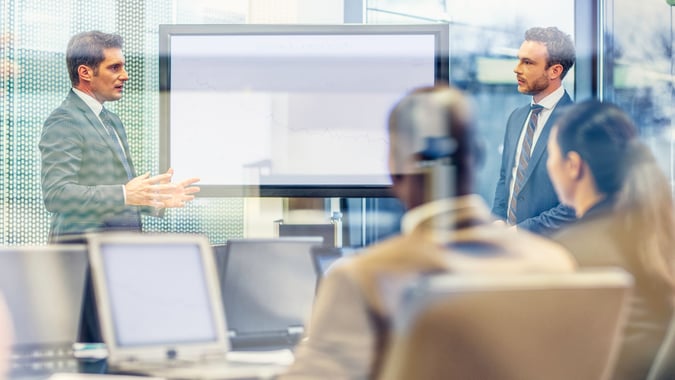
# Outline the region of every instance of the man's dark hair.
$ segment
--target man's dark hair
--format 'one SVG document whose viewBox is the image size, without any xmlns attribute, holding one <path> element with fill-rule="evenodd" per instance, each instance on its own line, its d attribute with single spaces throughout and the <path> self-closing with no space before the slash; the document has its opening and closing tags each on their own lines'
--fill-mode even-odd
<svg viewBox="0 0 675 380">
<path fill-rule="evenodd" d="M 574 65 L 576 54 L 574 44 L 570 36 L 564 33 L 555 27 L 535 27 L 525 31 L 525 41 L 534 41 L 542 43 L 547 47 L 548 55 L 547 68 L 559 63 L 563 69 L 561 76 L 561 80 L 565 77 L 570 68 Z"/>
<path fill-rule="evenodd" d="M 110 34 L 97 31 L 90 31 L 80 33 L 72 37 L 68 45 L 66 55 L 66 62 L 71 82 L 73 86 L 78 85 L 79 83 L 78 66 L 85 65 L 93 69 L 95 75 L 98 74 L 99 65 L 104 59 L 104 50 L 110 48 L 117 48 L 121 49 L 123 45 L 123 40 L 121 36 L 114 34 Z"/>
</svg>

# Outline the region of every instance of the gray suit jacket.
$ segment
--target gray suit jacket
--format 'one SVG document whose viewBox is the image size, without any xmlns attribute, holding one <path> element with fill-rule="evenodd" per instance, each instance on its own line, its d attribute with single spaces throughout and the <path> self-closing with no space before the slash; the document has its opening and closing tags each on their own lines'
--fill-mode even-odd
<svg viewBox="0 0 675 380">
<path fill-rule="evenodd" d="M 518 206 L 516 213 L 516 219 L 518 227 L 542 234 L 549 234 L 575 219 L 574 209 L 561 204 L 556 194 L 547 172 L 546 165 L 548 154 L 546 148 L 551 129 L 565 107 L 572 104 L 572 100 L 566 92 L 554 109 L 543 129 L 538 141 L 533 150 L 525 176 L 525 182 L 517 196 Z M 513 111 L 508 120 L 505 133 L 499 180 L 497 184 L 493 206 L 492 213 L 502 219 L 506 219 L 508 210 L 509 196 L 513 165 L 520 135 L 525 121 L 529 114 L 529 104 Z"/>
<path fill-rule="evenodd" d="M 71 90 L 63 102 L 45 121 L 39 145 L 41 156 L 41 178 L 44 201 L 47 210 L 53 213 L 50 234 L 51 238 L 69 234 L 116 229 L 137 230 L 141 229 L 140 208 L 125 205 L 122 186 L 129 181 L 121 160 L 113 146 L 113 142 L 95 113 Z M 118 117 L 112 113 L 113 123 L 122 143 L 133 173 L 134 170 L 129 153 L 126 133 L 122 124 Z"/>
</svg>

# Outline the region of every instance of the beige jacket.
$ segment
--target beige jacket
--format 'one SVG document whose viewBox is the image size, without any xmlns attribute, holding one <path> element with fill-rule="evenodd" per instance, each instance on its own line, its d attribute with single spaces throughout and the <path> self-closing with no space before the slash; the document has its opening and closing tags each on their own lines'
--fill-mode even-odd
<svg viewBox="0 0 675 380">
<path fill-rule="evenodd" d="M 575 270 L 574 261 L 562 247 L 546 239 L 527 232 L 519 232 L 494 224 L 488 209 L 480 197 L 472 195 L 428 203 L 406 213 L 402 222 L 402 234 L 368 248 L 364 253 L 344 262 L 331 270 L 321 283 L 305 339 L 297 346 L 295 363 L 281 379 L 363 379 L 376 377 L 389 342 L 391 318 L 403 288 L 407 281 L 421 274 L 446 271 L 464 273 L 564 272 Z M 487 249 L 478 254 L 454 248 L 462 243 Z"/>
</svg>

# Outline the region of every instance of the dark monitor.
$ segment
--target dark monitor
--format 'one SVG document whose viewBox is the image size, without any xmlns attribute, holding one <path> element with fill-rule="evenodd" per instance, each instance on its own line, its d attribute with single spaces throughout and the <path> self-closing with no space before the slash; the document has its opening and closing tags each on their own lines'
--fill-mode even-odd
<svg viewBox="0 0 675 380">
<path fill-rule="evenodd" d="M 46 378 L 46 374 L 50 373 L 58 369 L 62 371 L 73 371 L 78 368 L 72 353 L 72 348 L 77 339 L 86 270 L 88 263 L 86 245 L 49 245 L 44 246 L 0 247 L 0 291 L 4 296 L 12 319 L 14 331 L 14 342 L 12 349 L 11 378 L 28 377 Z"/>
<path fill-rule="evenodd" d="M 159 25 L 160 77 L 160 170 L 174 167 L 176 174 L 201 178 L 199 196 L 345 197 L 390 196 L 390 180 L 387 168 L 388 139 L 386 129 L 388 114 L 393 104 L 407 92 L 417 87 L 448 81 L 448 64 L 449 28 L 447 24 L 402 25 Z"/>
<path fill-rule="evenodd" d="M 288 238 L 232 239 L 227 242 L 225 265 L 221 278 L 221 290 L 232 347 L 236 349 L 263 345 L 268 346 L 293 346 L 302 335 L 305 319 L 310 315 L 315 295 L 316 277 L 312 261 L 311 247 L 322 244 L 321 238 Z"/>
<path fill-rule="evenodd" d="M 14 325 L 15 345 L 75 343 L 76 339 L 87 264 L 87 253 L 85 245 L 60 245 L 58 246 L 48 246 L 0 248 L 0 291 L 5 295 Z"/>
</svg>

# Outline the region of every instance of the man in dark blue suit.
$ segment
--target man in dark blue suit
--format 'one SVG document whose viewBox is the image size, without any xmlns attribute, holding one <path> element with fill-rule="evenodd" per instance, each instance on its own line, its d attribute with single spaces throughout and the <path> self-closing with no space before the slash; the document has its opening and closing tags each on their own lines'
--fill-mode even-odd
<svg viewBox="0 0 675 380">
<path fill-rule="evenodd" d="M 40 141 L 42 190 L 46 209 L 52 213 L 49 241 L 53 243 L 84 243 L 83 233 L 116 230 L 141 231 L 141 212 L 160 217 L 166 207 L 181 207 L 193 198 L 199 188 L 193 185 L 199 179 L 193 178 L 172 184 L 173 170 L 151 177 L 148 172 L 137 177 L 130 153 L 125 129 L 119 117 L 104 107 L 105 102 L 119 100 L 129 76 L 125 68 L 125 60 L 122 50 L 122 38 L 117 35 L 91 31 L 75 35 L 68 44 L 66 59 L 72 88 L 61 105 L 45 121 Z M 92 288 L 88 277 L 83 302 L 79 341 L 101 341 Z"/>
<path fill-rule="evenodd" d="M 513 111 L 508 120 L 504 140 L 500 176 L 496 189 L 492 213 L 505 223 L 540 234 L 549 234 L 575 219 L 574 209 L 561 204 L 554 190 L 546 169 L 547 152 L 546 145 L 550 131 L 556 119 L 566 105 L 572 104 L 572 100 L 562 85 L 563 79 L 575 62 L 575 48 L 570 36 L 553 27 L 543 28 L 530 28 L 525 34 L 525 39 L 518 52 L 518 62 L 514 70 L 517 80 L 519 92 L 533 97 L 531 103 Z"/>
</svg>

